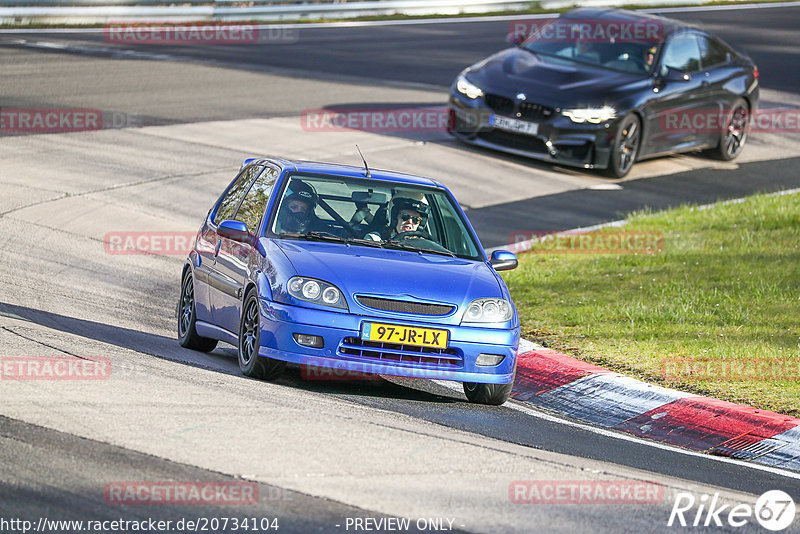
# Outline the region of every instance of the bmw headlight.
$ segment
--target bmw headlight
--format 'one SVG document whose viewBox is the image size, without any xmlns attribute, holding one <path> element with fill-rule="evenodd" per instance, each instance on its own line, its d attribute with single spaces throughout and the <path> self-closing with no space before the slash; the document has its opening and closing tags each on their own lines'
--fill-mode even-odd
<svg viewBox="0 0 800 534">
<path fill-rule="evenodd" d="M 508 300 L 500 298 L 485 298 L 475 300 L 469 304 L 462 319 L 462 323 L 497 323 L 509 321 L 513 315 L 512 306 Z"/>
<path fill-rule="evenodd" d="M 616 118 L 616 110 L 610 106 L 605 106 L 601 107 L 582 108 L 570 109 L 563 109 L 562 114 L 567 117 L 573 122 L 578 123 L 587 123 L 597 124 L 611 120 Z"/>
<path fill-rule="evenodd" d="M 348 309 L 345 299 L 340 290 L 335 286 L 324 281 L 310 278 L 295 276 L 290 279 L 287 285 L 289 293 L 296 298 L 306 301 L 325 306 Z"/>
<path fill-rule="evenodd" d="M 477 86 L 470 82 L 461 74 L 457 79 L 456 84 L 456 88 L 458 92 L 464 95 L 473 100 L 483 96 L 484 92 Z"/>
</svg>

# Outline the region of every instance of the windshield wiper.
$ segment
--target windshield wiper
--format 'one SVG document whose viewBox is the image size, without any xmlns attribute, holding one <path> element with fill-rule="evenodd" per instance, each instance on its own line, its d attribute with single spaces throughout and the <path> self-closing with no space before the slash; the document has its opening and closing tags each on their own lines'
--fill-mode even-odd
<svg viewBox="0 0 800 534">
<path fill-rule="evenodd" d="M 357 238 L 345 238 L 329 232 L 321 231 L 313 231 L 305 233 L 283 233 L 279 235 L 282 237 L 326 241 L 366 246 L 377 248 L 382 248 L 382 243 L 370 240 Z"/>
<path fill-rule="evenodd" d="M 347 238 L 346 241 L 349 244 L 353 244 L 372 247 L 377 248 L 382 248 L 382 243 L 378 241 L 368 240 L 370 239 L 352 238 Z"/>
<path fill-rule="evenodd" d="M 398 249 L 411 251 L 444 255 L 452 257 L 455 257 L 455 254 L 443 248 L 440 250 L 414 246 L 405 242 L 401 242 L 396 240 L 391 240 L 383 242 L 384 248 Z"/>
<path fill-rule="evenodd" d="M 280 238 L 288 238 L 305 239 L 338 242 L 346 242 L 346 239 L 331 233 L 315 231 L 305 233 L 285 232 L 280 234 Z"/>
</svg>

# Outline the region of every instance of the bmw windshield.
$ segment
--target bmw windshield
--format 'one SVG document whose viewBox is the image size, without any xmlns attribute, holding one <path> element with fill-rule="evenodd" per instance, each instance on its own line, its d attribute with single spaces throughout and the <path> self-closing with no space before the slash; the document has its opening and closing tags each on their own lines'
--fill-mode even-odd
<svg viewBox="0 0 800 534">
<path fill-rule="evenodd" d="M 542 55 L 573 63 L 581 63 L 613 70 L 642 74 L 651 72 L 658 49 L 663 38 L 663 27 L 658 21 L 646 19 L 630 21 L 626 20 L 592 20 L 560 18 L 533 30 L 530 37 L 520 46 L 524 49 L 538 55 Z"/>
<path fill-rule="evenodd" d="M 481 261 L 483 256 L 461 213 L 445 190 L 431 187 L 422 187 L 409 184 L 349 177 L 292 174 L 274 209 L 269 228 L 270 233 L 278 238 L 315 240 L 352 245 L 377 247 L 451 256 Z"/>
</svg>

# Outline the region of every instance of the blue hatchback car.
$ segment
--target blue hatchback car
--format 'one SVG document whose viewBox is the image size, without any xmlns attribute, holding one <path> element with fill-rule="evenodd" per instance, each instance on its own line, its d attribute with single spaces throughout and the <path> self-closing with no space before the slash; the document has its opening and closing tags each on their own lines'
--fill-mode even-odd
<svg viewBox="0 0 800 534">
<path fill-rule="evenodd" d="M 239 366 L 245 375 L 265 379 L 278 378 L 287 363 L 376 374 L 461 381 L 470 402 L 500 405 L 508 399 L 513 384 L 520 333 L 519 319 L 507 288 L 497 271 L 516 268 L 517 260 L 511 252 L 497 251 L 488 260 L 466 216 L 448 189 L 435 180 L 403 174 L 341 165 L 264 158 L 249 160 L 208 213 L 184 267 L 178 311 L 178 338 L 183 347 L 210 352 L 220 340 L 237 346 Z"/>
</svg>

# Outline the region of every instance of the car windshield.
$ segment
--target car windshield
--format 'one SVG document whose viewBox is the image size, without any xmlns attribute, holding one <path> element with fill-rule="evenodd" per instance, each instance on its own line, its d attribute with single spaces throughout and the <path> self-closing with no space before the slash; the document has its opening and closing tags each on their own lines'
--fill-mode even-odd
<svg viewBox="0 0 800 534">
<path fill-rule="evenodd" d="M 461 214 L 445 190 L 437 188 L 350 177 L 292 174 L 275 209 L 270 225 L 271 233 L 281 238 L 314 240 L 351 245 L 386 248 L 480 260 L 484 259 Z"/>
<path fill-rule="evenodd" d="M 647 19 L 633 21 L 607 20 L 556 19 L 533 32 L 531 36 L 522 44 L 522 48 L 531 52 L 570 62 L 587 64 L 592 66 L 639 74 L 646 74 L 652 71 L 655 57 L 663 39 L 663 28 L 659 22 Z"/>
</svg>

